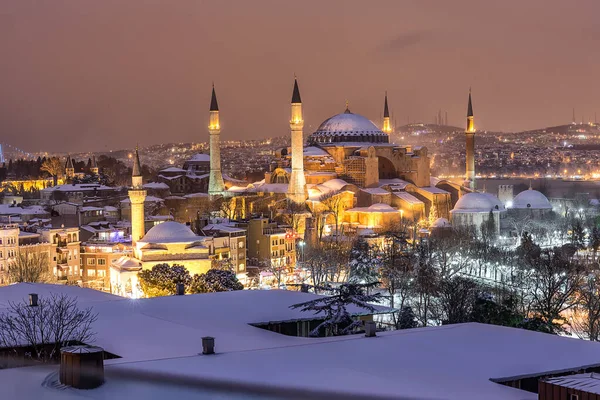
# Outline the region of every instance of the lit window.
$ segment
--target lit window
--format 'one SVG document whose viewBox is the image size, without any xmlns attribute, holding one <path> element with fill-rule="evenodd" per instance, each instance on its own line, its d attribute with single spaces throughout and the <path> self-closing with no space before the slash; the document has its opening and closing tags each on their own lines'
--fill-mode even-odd
<svg viewBox="0 0 600 400">
<path fill-rule="evenodd" d="M 90 265 L 94 265 L 96 264 L 96 260 L 94 258 L 90 258 L 86 261 L 88 261 L 87 264 Z"/>
<path fill-rule="evenodd" d="M 98 259 L 98 265 L 106 265 L 106 260 L 104 259 Z"/>
</svg>

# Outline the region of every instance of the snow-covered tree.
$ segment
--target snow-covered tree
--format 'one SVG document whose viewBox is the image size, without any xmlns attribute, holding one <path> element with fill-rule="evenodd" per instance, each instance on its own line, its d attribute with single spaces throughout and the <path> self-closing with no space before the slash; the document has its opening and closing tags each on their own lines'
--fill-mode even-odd
<svg viewBox="0 0 600 400">
<path fill-rule="evenodd" d="M 191 281 L 188 292 L 193 293 L 205 293 L 220 292 L 238 290 L 243 290 L 243 285 L 238 280 L 235 274 L 231 271 L 225 270 L 211 269 L 204 274 L 194 275 Z"/>
<path fill-rule="evenodd" d="M 339 286 L 338 288 L 328 289 L 333 291 L 333 295 L 319 298 L 306 302 L 293 305 L 289 308 L 300 309 L 304 312 L 313 312 L 319 316 L 324 316 L 325 320 L 309 333 L 311 337 L 326 336 L 335 336 L 346 335 L 351 333 L 362 324 L 362 321 L 354 319 L 347 309 L 348 306 L 353 305 L 371 312 L 376 310 L 374 305 L 369 304 L 380 301 L 382 297 L 379 293 L 370 295 L 366 294 L 367 290 L 375 284 L 359 284 L 347 283 Z M 328 290 L 323 287 L 322 290 Z"/>
<path fill-rule="evenodd" d="M 377 283 L 379 280 L 379 272 L 382 262 L 381 257 L 377 249 L 369 244 L 364 238 L 359 237 L 354 244 L 350 253 L 350 263 L 349 261 L 350 272 L 349 281 L 353 283 L 362 284 L 368 284 Z"/>
<path fill-rule="evenodd" d="M 154 265 L 151 270 L 143 270 L 138 275 L 139 282 L 141 289 L 146 297 L 153 297 L 173 295 L 176 293 L 177 284 L 182 283 L 187 286 L 191 282 L 191 277 L 188 270 L 184 267 L 180 265 L 169 266 L 167 263 Z"/>
<path fill-rule="evenodd" d="M 396 329 L 407 329 L 416 328 L 418 325 L 415 314 L 413 310 L 410 306 L 405 306 L 400 309 L 397 316 L 396 325 Z"/>
</svg>

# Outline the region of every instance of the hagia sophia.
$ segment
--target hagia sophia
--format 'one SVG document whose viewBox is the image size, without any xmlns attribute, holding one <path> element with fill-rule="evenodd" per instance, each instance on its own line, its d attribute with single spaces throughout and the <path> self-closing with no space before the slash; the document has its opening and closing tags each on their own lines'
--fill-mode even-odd
<svg viewBox="0 0 600 400">
<path fill-rule="evenodd" d="M 492 217 L 499 234 L 506 216 L 522 217 L 527 214 L 540 219 L 553 208 L 543 193 L 530 189 L 513 196 L 512 187 L 501 187 L 499 196 L 475 190 L 474 142 L 475 130 L 472 100 L 469 92 L 467 112 L 465 181 L 458 183 L 430 176 L 430 158 L 427 147 L 396 145 L 389 140 L 392 132 L 387 94 L 384 98 L 383 122 L 381 128 L 365 117 L 352 112 L 347 104 L 344 111 L 325 120 L 305 141 L 303 135 L 304 124 L 299 86 L 295 79 L 291 103 L 291 147 L 278 150 L 262 181 L 250 183 L 231 180 L 221 172 L 219 107 L 213 86 L 209 113 L 210 157 L 200 157 L 210 165 L 206 199 L 225 201 L 236 219 L 247 220 L 248 236 L 254 221 L 260 232 L 276 232 L 266 218 L 248 219 L 260 215 L 295 213 L 300 220 L 291 235 L 288 228 L 279 239 L 267 239 L 274 247 L 267 251 L 274 257 L 293 253 L 297 240 L 312 241 L 322 236 L 373 233 L 405 224 L 412 227 L 414 238 L 432 233 L 437 229 L 464 227 L 477 230 Z M 194 273 L 203 273 L 211 267 L 210 258 L 218 245 L 215 238 L 198 236 L 185 224 L 173 221 L 159 223 L 146 232 L 144 206 L 149 186 L 143 184 L 139 156 L 136 148 L 130 191 L 132 253 L 115 261 L 111 264 L 111 287 L 136 286 L 137 272 L 162 262 L 186 265 Z M 236 274 L 245 273 L 245 235 L 243 241 L 231 247 L 239 253 L 238 261 L 234 263 Z M 252 246 L 260 246 L 248 238 L 248 254 L 253 253 Z M 220 229 L 239 230 L 239 226 L 223 225 Z M 289 258 L 280 262 L 290 263 Z"/>
</svg>

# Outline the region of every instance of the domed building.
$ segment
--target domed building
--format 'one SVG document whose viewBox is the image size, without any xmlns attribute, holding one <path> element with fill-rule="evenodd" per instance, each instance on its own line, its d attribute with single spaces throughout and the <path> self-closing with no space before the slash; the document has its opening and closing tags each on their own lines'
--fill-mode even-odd
<svg viewBox="0 0 600 400">
<path fill-rule="evenodd" d="M 210 256 L 212 253 L 211 249 L 213 238 L 198 236 L 186 225 L 172 221 L 166 221 L 153 227 L 138 241 L 135 244 L 134 250 L 135 258 L 140 261 L 143 269 L 148 269 L 157 264 L 164 263 L 185 265 L 192 275 L 206 272 L 210 268 L 211 262 Z"/>
<path fill-rule="evenodd" d="M 458 200 L 451 212 L 451 222 L 454 227 L 473 228 L 479 232 L 482 224 L 487 221 L 491 214 L 494 219 L 495 226 L 499 234 L 500 230 L 501 220 L 506 216 L 506 210 L 504 206 L 497 197 L 491 194 L 487 193 L 472 192 L 464 195 Z"/>
<path fill-rule="evenodd" d="M 534 216 L 535 217 L 541 217 L 551 212 L 553 208 L 547 197 L 542 193 L 536 190 L 530 189 L 523 191 L 516 195 L 512 201 L 512 205 L 509 209 L 509 215 L 521 215 L 526 213 Z"/>
</svg>

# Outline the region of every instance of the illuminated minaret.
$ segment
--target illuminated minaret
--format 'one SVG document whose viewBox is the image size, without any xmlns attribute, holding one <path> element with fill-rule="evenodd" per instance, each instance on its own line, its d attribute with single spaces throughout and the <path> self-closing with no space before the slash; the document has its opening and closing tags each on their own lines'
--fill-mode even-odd
<svg viewBox="0 0 600 400">
<path fill-rule="evenodd" d="M 68 154 L 65 170 L 65 174 L 68 180 L 74 178 L 74 167 L 72 159 Z"/>
<path fill-rule="evenodd" d="M 90 173 L 93 175 L 98 175 L 99 173 L 99 169 L 96 162 L 95 155 L 93 155 L 90 169 Z"/>
<path fill-rule="evenodd" d="M 212 196 L 224 194 L 225 188 L 221 168 L 220 145 L 220 129 L 219 110 L 214 85 L 213 85 L 211 98 L 209 123 L 208 127 L 210 140 L 209 142 L 210 150 L 210 169 L 208 193 Z"/>
<path fill-rule="evenodd" d="M 131 228 L 132 246 L 145 235 L 145 231 L 144 203 L 147 193 L 143 188 L 143 186 L 138 149 L 136 145 L 132 175 L 132 188 L 129 190 L 128 195 L 130 199 L 131 207 Z"/>
<path fill-rule="evenodd" d="M 467 124 L 465 133 L 466 135 L 466 179 L 469 183 L 469 187 L 473 190 L 475 190 L 475 159 L 474 142 L 475 136 L 474 117 L 471 96 L 471 91 L 470 89 L 469 94 L 467 116 Z"/>
<path fill-rule="evenodd" d="M 297 80 L 295 79 L 291 104 L 291 117 L 290 121 L 291 135 L 291 144 L 292 168 L 288 190 L 288 198 L 297 203 L 303 203 L 307 198 L 306 194 L 303 158 L 303 126 L 302 105 Z"/>
<path fill-rule="evenodd" d="M 392 129 L 390 121 L 390 117 L 388 105 L 387 92 L 385 94 L 384 108 L 383 119 L 383 124 L 382 131 L 388 135 L 392 133 Z"/>
</svg>

